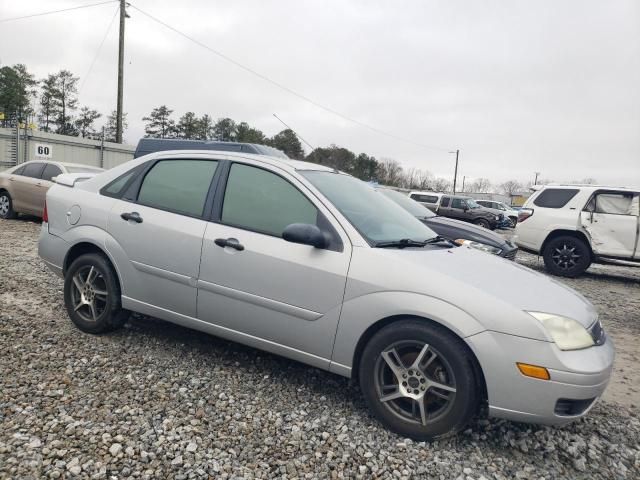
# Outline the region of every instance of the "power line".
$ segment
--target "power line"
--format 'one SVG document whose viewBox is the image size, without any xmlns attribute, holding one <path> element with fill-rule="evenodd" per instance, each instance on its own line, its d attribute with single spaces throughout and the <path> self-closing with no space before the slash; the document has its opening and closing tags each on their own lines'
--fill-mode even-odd
<svg viewBox="0 0 640 480">
<path fill-rule="evenodd" d="M 104 44 L 110 31 L 119 10 L 119 6 L 115 11 L 113 16 L 106 30 L 101 42 L 91 63 L 90 66 L 82 80 L 78 92 L 79 93 L 81 92 L 87 79 L 91 72 L 99 55 Z"/>
<path fill-rule="evenodd" d="M 426 145 L 401 136 L 384 131 L 343 114 L 332 108 L 324 105 L 282 84 L 218 51 L 150 14 L 131 4 L 130 6 L 148 18 L 183 37 L 228 62 L 277 87 L 282 90 L 303 100 L 323 110 L 376 133 L 424 148 L 441 151 L 448 151 L 448 149 L 434 146 Z"/>
<path fill-rule="evenodd" d="M 302 137 L 287 124 L 274 113 L 273 112 L 273 116 L 290 130 L 301 140 L 313 150 L 315 149 L 313 146 Z"/>
<path fill-rule="evenodd" d="M 42 16 L 59 13 L 66 12 L 74 10 L 83 9 L 115 2 L 116 0 L 110 0 L 97 3 L 89 4 L 57 10 L 44 12 L 22 16 L 2 19 L 0 19 L 0 23 L 2 23 L 30 18 Z"/>
</svg>

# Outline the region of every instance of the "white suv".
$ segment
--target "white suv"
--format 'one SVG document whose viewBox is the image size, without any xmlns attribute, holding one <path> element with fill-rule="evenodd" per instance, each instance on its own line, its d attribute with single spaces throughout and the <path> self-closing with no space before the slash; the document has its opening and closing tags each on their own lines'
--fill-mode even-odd
<svg viewBox="0 0 640 480">
<path fill-rule="evenodd" d="M 582 185 L 541 186 L 527 201 L 520 213 L 516 231 L 517 237 L 516 242 L 521 249 L 542 254 L 546 269 L 552 274 L 568 277 L 575 277 L 583 273 L 593 262 L 622 264 L 632 266 L 640 266 L 640 251 L 638 244 L 640 226 L 639 205 L 639 192 L 630 188 Z"/>
</svg>

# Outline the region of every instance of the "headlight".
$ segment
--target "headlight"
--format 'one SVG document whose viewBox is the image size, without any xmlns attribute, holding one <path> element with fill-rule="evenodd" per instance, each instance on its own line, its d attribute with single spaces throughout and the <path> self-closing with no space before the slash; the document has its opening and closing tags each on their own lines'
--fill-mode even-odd
<svg viewBox="0 0 640 480">
<path fill-rule="evenodd" d="M 541 322 L 560 350 L 574 350 L 586 348 L 594 345 L 593 339 L 585 327 L 575 320 L 560 316 L 546 313 L 536 312 L 526 312 Z"/>
<path fill-rule="evenodd" d="M 499 216 L 495 216 L 495 220 L 498 221 L 499 221 L 500 217 Z"/>
<path fill-rule="evenodd" d="M 479 242 L 469 240 L 461 239 L 456 239 L 455 243 L 462 246 L 463 245 L 490 253 L 495 254 L 499 254 L 503 251 L 499 248 L 495 247 Z"/>
</svg>

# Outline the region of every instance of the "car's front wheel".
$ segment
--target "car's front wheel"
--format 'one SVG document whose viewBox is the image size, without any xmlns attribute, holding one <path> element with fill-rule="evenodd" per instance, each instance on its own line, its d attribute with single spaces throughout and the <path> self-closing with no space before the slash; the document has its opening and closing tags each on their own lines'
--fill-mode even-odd
<svg viewBox="0 0 640 480">
<path fill-rule="evenodd" d="M 479 219 L 477 219 L 474 223 L 477 225 L 487 229 L 490 229 L 490 224 L 488 220 L 481 218 Z"/>
<path fill-rule="evenodd" d="M 0 218 L 7 219 L 13 219 L 17 217 L 17 213 L 13 210 L 13 206 L 12 199 L 9 193 L 3 190 L 0 194 Z"/>
<path fill-rule="evenodd" d="M 579 238 L 573 236 L 563 235 L 550 240 L 546 245 L 543 251 L 543 258 L 546 269 L 551 273 L 558 276 L 571 277 L 576 277 L 584 273 L 591 263 L 591 252 L 587 244 Z"/>
<path fill-rule="evenodd" d="M 82 331 L 96 334 L 103 333 L 120 328 L 126 321 L 130 312 L 122 309 L 120 290 L 116 273 L 106 257 L 97 253 L 83 255 L 75 259 L 65 274 L 64 291 L 65 306 L 72 321 Z"/>
<path fill-rule="evenodd" d="M 383 328 L 370 339 L 363 352 L 359 365 L 359 381 L 365 400 L 373 413 L 389 430 L 420 441 L 436 439 L 456 433 L 464 427 L 476 412 L 479 401 L 479 394 L 471 355 L 460 340 L 443 328 L 418 319 L 396 322 Z"/>
</svg>

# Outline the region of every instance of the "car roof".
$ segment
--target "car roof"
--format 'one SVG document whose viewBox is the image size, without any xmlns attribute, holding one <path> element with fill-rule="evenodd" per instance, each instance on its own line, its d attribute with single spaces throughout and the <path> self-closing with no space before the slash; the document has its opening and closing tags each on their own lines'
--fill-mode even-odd
<svg viewBox="0 0 640 480">
<path fill-rule="evenodd" d="M 105 169 L 97 166 L 77 163 L 67 162 L 62 162 L 53 160 L 37 159 L 33 159 L 35 160 L 30 160 L 16 165 L 8 168 L 13 168 L 15 169 L 31 163 L 40 163 L 58 165 L 65 167 L 72 167 L 85 168 L 99 170 L 105 170 Z"/>
<path fill-rule="evenodd" d="M 547 184 L 545 185 L 539 185 L 530 187 L 534 190 L 543 190 L 548 188 L 563 189 L 576 189 L 576 188 L 587 191 L 592 191 L 604 189 L 611 190 L 617 190 L 633 192 L 638 190 L 629 187 L 621 186 L 602 185 L 584 184 Z"/>
<path fill-rule="evenodd" d="M 296 171 L 316 171 L 339 172 L 335 169 L 327 166 L 304 161 L 249 153 L 218 150 L 166 150 L 152 153 L 147 156 L 151 158 L 173 157 L 177 155 L 184 156 L 184 155 L 211 156 L 221 155 L 232 158 L 256 160 L 273 166 Z M 139 157 L 140 159 L 147 158 L 146 157 Z"/>
<path fill-rule="evenodd" d="M 443 195 L 445 194 L 441 192 L 423 191 L 411 191 L 410 190 L 409 195 L 414 194 L 437 195 Z"/>
</svg>

